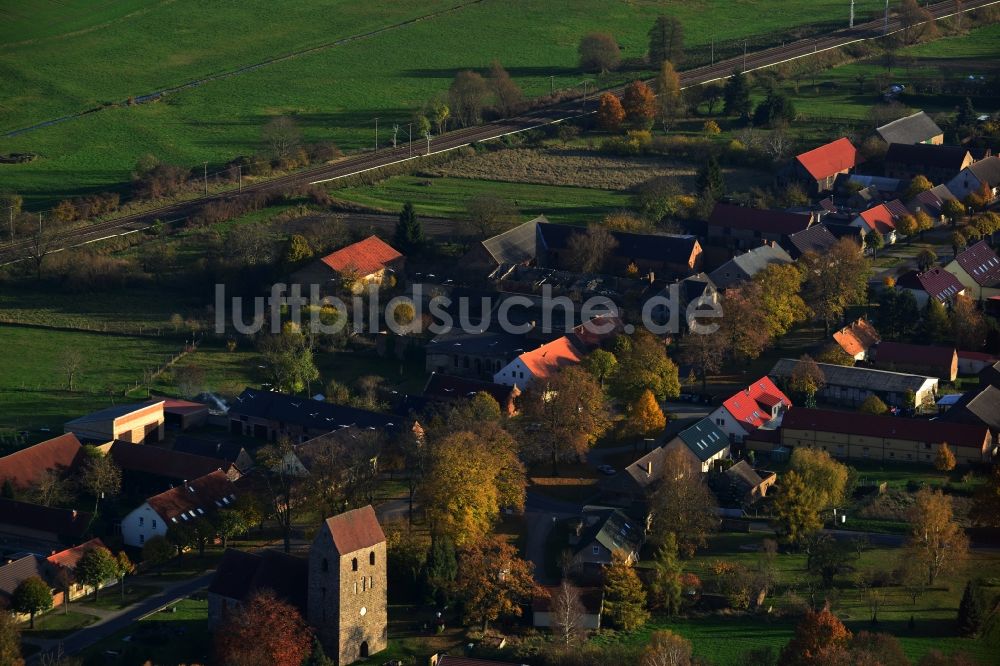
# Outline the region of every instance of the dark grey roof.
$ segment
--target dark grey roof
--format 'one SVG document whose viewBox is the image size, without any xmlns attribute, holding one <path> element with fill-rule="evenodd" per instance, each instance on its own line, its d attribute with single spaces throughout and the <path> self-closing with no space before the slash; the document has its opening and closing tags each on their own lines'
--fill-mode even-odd
<svg viewBox="0 0 1000 666">
<path fill-rule="evenodd" d="M 511 357 L 528 350 L 532 345 L 526 341 L 525 336 L 497 331 L 487 330 L 480 333 L 466 332 L 457 327 L 437 336 L 427 344 L 427 352 L 449 354 L 455 353 Z"/>
<path fill-rule="evenodd" d="M 790 255 L 796 258 L 808 252 L 823 253 L 830 249 L 838 240 L 824 225 L 818 224 L 803 231 L 790 235 L 788 241 Z"/>
<path fill-rule="evenodd" d="M 1000 389 L 991 385 L 986 386 L 966 393 L 959 402 L 954 405 L 943 417 L 946 420 L 973 424 L 980 423 L 986 426 L 995 432 L 1000 430 Z"/>
<path fill-rule="evenodd" d="M 686 302 L 690 302 L 702 296 L 706 291 L 711 292 L 716 288 L 710 277 L 706 273 L 702 272 L 685 278 L 680 282 L 681 294 L 682 299 Z"/>
<path fill-rule="evenodd" d="M 614 256 L 635 260 L 660 261 L 670 263 L 687 263 L 697 243 L 697 238 L 692 235 L 640 234 L 616 231 L 610 232 L 619 244 L 613 251 Z M 539 223 L 538 228 L 543 245 L 546 249 L 557 250 L 567 249 L 571 236 L 580 233 L 586 233 L 586 229 L 578 226 L 549 223 Z"/>
<path fill-rule="evenodd" d="M 1000 157 L 994 156 L 979 161 L 967 167 L 977 178 L 981 182 L 986 182 L 992 187 L 996 187 L 1000 182 Z"/>
<path fill-rule="evenodd" d="M 594 520 L 593 524 L 589 524 L 580 537 L 576 553 L 588 547 L 595 541 L 613 553 L 621 553 L 627 555 L 637 553 L 642 544 L 642 533 L 638 525 L 622 512 L 612 508 L 594 508 L 589 510 L 585 507 L 584 514 L 584 519 L 587 523 L 588 514 Z"/>
<path fill-rule="evenodd" d="M 699 459 L 703 462 L 725 449 L 730 443 L 728 436 L 709 419 L 705 418 L 681 432 L 677 435 Z"/>
<path fill-rule="evenodd" d="M 540 216 L 532 220 L 524 223 L 495 236 L 482 241 L 482 246 L 498 264 L 516 264 L 534 260 L 537 254 L 538 232 L 537 225 L 541 222 L 548 222 L 544 216 Z"/>
<path fill-rule="evenodd" d="M 71 540 L 81 538 L 89 526 L 92 517 L 90 513 L 68 509 L 45 506 L 3 498 L 0 498 L 0 526 L 10 526 L 21 529 L 31 529 L 49 533 Z"/>
<path fill-rule="evenodd" d="M 942 130 L 936 124 L 925 112 L 921 111 L 914 114 L 891 122 L 876 129 L 876 131 L 883 140 L 890 144 L 917 144 L 931 139 L 942 134 Z"/>
<path fill-rule="evenodd" d="M 708 275 L 719 289 L 726 289 L 752 277 L 769 265 L 775 263 L 787 264 L 793 261 L 787 252 L 779 246 L 767 244 L 735 257 Z"/>
<path fill-rule="evenodd" d="M 967 149 L 961 147 L 918 143 L 914 144 L 893 143 L 889 145 L 885 158 L 885 162 L 900 163 L 914 169 L 918 169 L 925 166 L 943 169 L 952 169 L 956 174 L 960 171 L 968 153 Z"/>
<path fill-rule="evenodd" d="M 400 420 L 399 416 L 392 416 L 346 406 L 332 404 L 303 397 L 294 397 L 278 393 L 247 388 L 241 395 L 232 402 L 229 413 L 230 417 L 244 415 L 287 424 L 295 424 L 309 429 L 328 432 L 335 429 L 353 425 L 362 428 L 381 428 L 392 429 L 399 425 Z"/>
<path fill-rule="evenodd" d="M 42 576 L 42 569 L 38 557 L 34 555 L 27 555 L 0 567 L 0 597 L 8 600 L 21 582 L 33 576 Z"/>
<path fill-rule="evenodd" d="M 819 368 L 823 372 L 827 386 L 853 387 L 874 392 L 884 392 L 903 393 L 908 390 L 916 392 L 924 388 L 929 381 L 936 387 L 939 379 L 932 377 L 865 368 L 818 363 Z M 781 379 L 790 377 L 800 360 L 787 358 L 778 360 L 769 373 L 770 377 Z"/>
<path fill-rule="evenodd" d="M 182 434 L 177 437 L 171 450 L 178 452 L 212 458 L 229 463 L 235 463 L 240 455 L 244 450 L 243 446 L 237 442 L 222 438 L 200 438 Z"/>
<path fill-rule="evenodd" d="M 215 575 L 208 589 L 209 593 L 242 602 L 258 590 L 268 589 L 274 592 L 276 596 L 292 605 L 304 613 L 306 605 L 308 570 L 308 561 L 304 558 L 269 549 L 253 553 L 231 549 L 227 549 L 217 568 Z"/>
<path fill-rule="evenodd" d="M 124 404 L 105 408 L 77 418 L 66 423 L 67 428 L 74 425 L 81 425 L 98 421 L 107 421 L 122 417 L 149 406 L 164 401 L 160 400 L 146 401 L 148 402 Z"/>
</svg>

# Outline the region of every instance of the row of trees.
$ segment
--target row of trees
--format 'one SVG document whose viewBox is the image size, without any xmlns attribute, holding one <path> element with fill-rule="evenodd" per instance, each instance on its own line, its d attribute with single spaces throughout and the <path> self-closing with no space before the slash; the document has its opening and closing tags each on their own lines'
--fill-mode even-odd
<svg viewBox="0 0 1000 666">
<path fill-rule="evenodd" d="M 972 298 L 962 295 L 955 297 L 949 308 L 934 298 L 929 298 L 923 309 L 918 306 L 912 291 L 891 286 L 886 287 L 879 298 L 879 308 L 876 319 L 877 328 L 886 339 L 917 339 L 930 342 L 953 342 L 959 349 L 978 350 L 984 346 L 989 329 L 987 321 Z"/>
</svg>

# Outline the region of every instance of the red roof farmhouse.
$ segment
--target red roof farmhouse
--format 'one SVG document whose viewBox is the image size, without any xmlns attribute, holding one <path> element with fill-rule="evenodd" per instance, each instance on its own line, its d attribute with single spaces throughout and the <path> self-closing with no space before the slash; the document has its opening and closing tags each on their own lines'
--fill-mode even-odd
<svg viewBox="0 0 1000 666">
<path fill-rule="evenodd" d="M 822 192 L 832 190 L 837 174 L 848 173 L 858 165 L 859 159 L 857 150 L 847 138 L 841 138 L 809 151 L 797 155 L 793 163 L 794 177 L 807 183 L 812 192 Z"/>
</svg>

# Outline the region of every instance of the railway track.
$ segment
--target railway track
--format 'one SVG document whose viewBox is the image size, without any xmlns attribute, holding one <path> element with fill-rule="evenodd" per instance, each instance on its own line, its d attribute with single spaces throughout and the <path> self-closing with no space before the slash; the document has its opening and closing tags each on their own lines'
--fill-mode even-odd
<svg viewBox="0 0 1000 666">
<path fill-rule="evenodd" d="M 505 136 L 595 113 L 595 94 L 559 103 L 512 118 L 448 132 L 432 139 L 429 146 L 422 140 L 376 152 L 354 155 L 338 161 L 243 187 L 242 193 L 275 191 L 294 185 L 320 184 L 426 156 L 445 152 L 476 142 L 500 139 Z M 803 39 L 681 72 L 680 77 L 682 89 L 726 78 L 736 69 L 754 71 L 862 41 L 875 39 L 904 29 L 899 18 L 891 17 L 887 23 L 881 18 L 821 37 Z M 157 221 L 172 222 L 185 219 L 195 213 L 205 203 L 233 198 L 240 195 L 235 189 L 164 206 L 156 209 L 75 228 L 59 235 L 50 244 L 55 252 L 118 236 L 139 232 Z M 0 265 L 15 263 L 37 255 L 35 241 L 29 238 L 0 246 Z M 946 0 L 925 6 L 936 19 L 950 17 L 956 10 L 955 0 Z M 962 12 L 999 4 L 1000 0 L 968 0 L 961 5 Z M 598 92 L 623 93 L 624 85 Z"/>
</svg>

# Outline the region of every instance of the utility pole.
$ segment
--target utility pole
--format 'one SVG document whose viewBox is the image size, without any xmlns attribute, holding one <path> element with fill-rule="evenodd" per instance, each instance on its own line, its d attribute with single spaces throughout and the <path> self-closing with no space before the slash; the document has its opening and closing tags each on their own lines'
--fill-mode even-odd
<svg viewBox="0 0 1000 666">
<path fill-rule="evenodd" d="M 885 6 L 884 21 L 883 35 L 888 34 L 889 14 L 889 0 L 886 0 Z"/>
<path fill-rule="evenodd" d="M 377 117 L 373 120 L 375 120 L 375 147 L 374 149 L 377 154 L 378 146 L 378 122 L 379 118 Z"/>
<path fill-rule="evenodd" d="M 11 241 L 13 244 L 15 235 L 14 228 L 14 206 L 10 206 L 9 209 L 10 234 Z"/>
<path fill-rule="evenodd" d="M 41 211 L 40 211 L 38 215 L 39 225 L 38 224 L 38 229 L 39 235 L 41 234 L 42 230 L 42 217 L 43 215 Z"/>
<path fill-rule="evenodd" d="M 429 157 L 430 153 L 431 135 L 429 131 L 425 132 L 425 136 L 427 145 L 427 151 L 426 153 Z"/>
<path fill-rule="evenodd" d="M 850 7 L 849 29 L 854 27 L 855 13 L 855 0 L 851 0 Z"/>
<path fill-rule="evenodd" d="M 204 184 L 205 194 L 207 197 L 208 193 L 207 170 L 207 162 L 204 162 Z"/>
<path fill-rule="evenodd" d="M 550 75 L 550 96 L 554 94 L 554 75 Z"/>
<path fill-rule="evenodd" d="M 409 156 L 412 157 L 412 122 L 408 124 L 408 144 Z"/>
<path fill-rule="evenodd" d="M 711 42 L 711 65 L 714 65 L 714 37 Z"/>
<path fill-rule="evenodd" d="M 238 170 L 239 192 L 242 193 L 242 166 L 243 165 L 239 164 L 237 165 L 238 169 Z"/>
<path fill-rule="evenodd" d="M 744 40 L 743 66 L 743 72 L 746 72 L 746 68 L 747 52 L 748 41 Z"/>
</svg>

